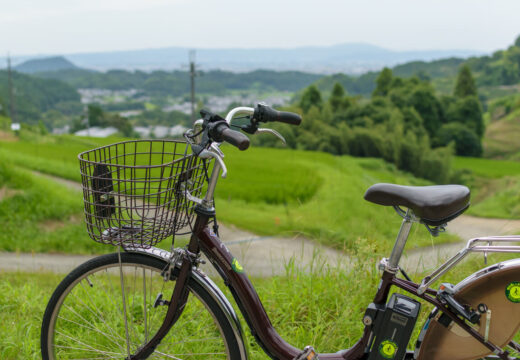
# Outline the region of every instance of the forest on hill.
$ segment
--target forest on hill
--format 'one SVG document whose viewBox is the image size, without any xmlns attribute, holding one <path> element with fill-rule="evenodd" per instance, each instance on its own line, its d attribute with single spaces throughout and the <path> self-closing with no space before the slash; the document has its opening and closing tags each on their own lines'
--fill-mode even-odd
<svg viewBox="0 0 520 360">
<path fill-rule="evenodd" d="M 18 120 L 30 124 L 34 124 L 41 120 L 43 114 L 49 111 L 55 111 L 67 116 L 76 115 L 82 111 L 83 107 L 80 101 L 80 96 L 76 89 L 67 84 L 57 80 L 51 79 L 43 79 L 13 71 L 12 73 L 13 93 L 16 105 L 15 109 L 16 113 L 15 115 Z M 0 104 L 8 113 L 10 107 L 9 101 L 8 72 L 4 70 L 0 70 Z"/>
<path fill-rule="evenodd" d="M 97 72 L 81 69 L 68 69 L 66 70 L 35 73 L 39 77 L 63 81 L 76 89 L 81 88 L 92 88 L 116 90 L 139 89 L 148 95 L 171 96 L 183 96 L 189 93 L 190 85 L 189 71 L 156 71 L 148 72 L 140 71 L 110 70 L 106 72 Z M 321 75 L 307 73 L 296 71 L 286 71 L 280 72 L 268 70 L 258 70 L 246 73 L 236 73 L 225 71 L 215 70 L 211 71 L 202 71 L 198 72 L 196 88 L 199 93 L 216 95 L 223 94 L 231 90 L 245 90 L 260 89 L 264 91 L 297 91 L 307 86 L 321 77 Z"/>
<path fill-rule="evenodd" d="M 455 182 L 460 174 L 452 171 L 450 162 L 453 154 L 465 156 L 481 156 L 482 152 L 481 140 L 484 134 L 484 126 L 482 108 L 479 100 L 476 86 L 469 67 L 463 66 L 459 73 L 453 95 L 438 95 L 431 83 L 418 77 L 404 78 L 395 76 L 390 69 L 384 69 L 376 79 L 376 86 L 369 101 L 347 94 L 340 83 L 335 83 L 331 95 L 326 100 L 314 84 L 304 90 L 299 102 L 288 109 L 303 114 L 304 121 L 299 128 L 284 125 L 277 125 L 277 129 L 287 136 L 289 146 L 299 149 L 324 151 L 334 154 L 349 154 L 354 156 L 383 158 L 398 168 L 438 183 Z M 270 138 L 254 139 L 262 144 L 272 146 L 277 145 Z"/>
</svg>

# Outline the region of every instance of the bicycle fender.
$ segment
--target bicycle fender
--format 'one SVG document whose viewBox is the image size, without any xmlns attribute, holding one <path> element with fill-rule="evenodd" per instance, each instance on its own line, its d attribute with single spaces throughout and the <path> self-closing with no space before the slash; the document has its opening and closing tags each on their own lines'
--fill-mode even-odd
<svg viewBox="0 0 520 360">
<path fill-rule="evenodd" d="M 198 269 L 192 269 L 192 278 L 211 295 L 223 312 L 231 325 L 237 342 L 239 346 L 242 359 L 247 360 L 248 358 L 248 352 L 244 341 L 242 328 L 238 317 L 231 304 L 219 288 L 208 276 Z M 126 252 L 142 254 L 154 257 L 165 261 L 166 262 L 170 262 L 172 254 L 165 250 L 154 247 L 147 248 L 131 247 L 125 247 Z M 175 267 L 179 267 L 178 263 Z"/>
<path fill-rule="evenodd" d="M 520 259 L 514 259 L 489 266 L 471 275 L 459 283 L 454 288 L 454 297 L 461 304 L 470 306 L 475 310 L 479 304 L 485 304 L 491 312 L 482 314 L 479 322 L 472 327 L 485 337 L 487 333 L 490 342 L 502 348 L 508 344 L 520 329 Z M 447 324 L 440 319 L 442 312 L 435 308 L 427 320 L 420 334 L 418 339 L 414 358 L 418 360 L 475 360 L 491 354 L 490 350 L 474 338 L 462 328 L 451 321 Z"/>
</svg>

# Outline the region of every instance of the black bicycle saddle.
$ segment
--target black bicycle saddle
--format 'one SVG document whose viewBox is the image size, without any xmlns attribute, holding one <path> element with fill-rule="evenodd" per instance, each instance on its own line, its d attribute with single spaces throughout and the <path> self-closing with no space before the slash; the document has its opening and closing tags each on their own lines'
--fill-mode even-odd
<svg viewBox="0 0 520 360">
<path fill-rule="evenodd" d="M 416 186 L 406 186 L 384 183 L 380 183 L 372 186 L 367 190 L 364 196 L 365 200 L 381 205 L 390 206 L 399 206 L 406 207 L 412 210 L 416 216 L 420 218 L 422 222 L 428 225 L 436 226 L 444 224 L 462 214 L 469 207 L 470 201 L 470 191 L 466 186 L 458 185 Z"/>
</svg>

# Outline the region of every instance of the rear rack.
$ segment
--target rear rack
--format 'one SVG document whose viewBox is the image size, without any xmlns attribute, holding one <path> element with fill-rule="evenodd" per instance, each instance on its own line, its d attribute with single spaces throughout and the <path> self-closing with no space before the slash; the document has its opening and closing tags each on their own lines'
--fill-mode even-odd
<svg viewBox="0 0 520 360">
<path fill-rule="evenodd" d="M 483 252 L 487 260 L 487 253 L 520 253 L 520 245 L 504 245 L 502 244 L 520 243 L 520 236 L 488 236 L 490 237 L 485 237 L 470 239 L 465 247 L 438 268 L 432 273 L 423 279 L 418 289 L 418 294 L 423 294 L 429 286 L 433 283 L 440 277 L 461 261 L 467 254 L 474 252 Z M 493 243 L 500 243 L 503 245 L 496 245 Z M 482 245 L 483 243 L 487 245 Z"/>
</svg>

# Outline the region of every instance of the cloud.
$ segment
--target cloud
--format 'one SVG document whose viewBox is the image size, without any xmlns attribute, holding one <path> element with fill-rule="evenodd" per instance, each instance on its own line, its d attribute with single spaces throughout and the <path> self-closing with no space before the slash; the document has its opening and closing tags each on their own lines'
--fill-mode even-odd
<svg viewBox="0 0 520 360">
<path fill-rule="evenodd" d="M 0 7 L 2 10 L 2 22 L 13 23 L 25 23 L 31 20 L 42 19 L 49 19 L 62 17 L 77 16 L 88 13 L 123 12 L 137 12 L 162 7 L 169 7 L 188 2 L 185 0 L 94 0 L 90 1 L 78 0 L 52 0 L 42 1 L 24 0 L 10 1 L 0 0 Z"/>
</svg>

